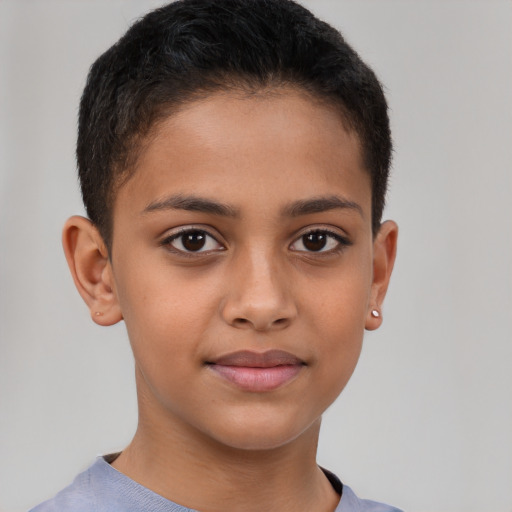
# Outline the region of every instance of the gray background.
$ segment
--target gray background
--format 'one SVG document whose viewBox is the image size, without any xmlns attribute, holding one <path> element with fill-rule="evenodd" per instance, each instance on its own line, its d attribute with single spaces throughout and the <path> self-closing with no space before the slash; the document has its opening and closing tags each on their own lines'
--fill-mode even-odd
<svg viewBox="0 0 512 512">
<path fill-rule="evenodd" d="M 362 0 L 356 1 L 312 0 L 303 2 L 338 28 L 377 72 L 388 91 L 396 149 L 387 217 L 397 220 L 401 229 L 397 266 L 385 309 L 383 328 L 367 336 L 360 366 L 340 399 L 325 415 L 318 462 L 336 472 L 362 496 L 386 501 L 416 512 L 512 512 L 512 338 L 512 3 L 508 1 Z M 70 279 L 60 245 L 60 229 L 67 215 L 83 212 L 75 176 L 74 149 L 77 104 L 89 64 L 124 32 L 130 21 L 160 1 L 0 1 L 0 511 L 21 511 L 56 492 L 99 454 L 120 449 L 131 439 L 136 423 L 133 364 L 123 325 L 103 329 L 93 324 Z"/>
</svg>

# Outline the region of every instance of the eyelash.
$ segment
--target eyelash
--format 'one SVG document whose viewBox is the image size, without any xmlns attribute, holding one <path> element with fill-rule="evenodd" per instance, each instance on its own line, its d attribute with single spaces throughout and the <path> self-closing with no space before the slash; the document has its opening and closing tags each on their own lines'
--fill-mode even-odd
<svg viewBox="0 0 512 512">
<path fill-rule="evenodd" d="M 308 251 L 293 249 L 293 251 L 298 252 L 305 253 L 309 255 L 324 255 L 337 254 L 341 252 L 346 248 L 352 245 L 352 242 L 347 238 L 338 233 L 325 228 L 316 228 L 303 232 L 300 236 L 294 240 L 290 246 L 291 247 L 300 241 L 304 244 L 304 238 L 309 235 L 324 235 L 328 238 L 334 239 L 336 246 L 330 249 L 323 251 L 323 247 L 317 251 Z"/>
<path fill-rule="evenodd" d="M 206 230 L 199 228 L 184 228 L 162 240 L 159 245 L 165 247 L 172 252 L 187 257 L 196 257 L 199 255 L 205 255 L 214 252 L 226 250 L 225 246 Z M 341 252 L 347 247 L 352 246 L 352 241 L 336 232 L 323 228 L 315 228 L 304 232 L 296 238 L 289 246 L 292 251 L 299 253 L 303 253 L 313 255 L 321 255 L 336 254 Z M 302 241 L 304 246 L 304 236 L 315 235 L 326 235 L 326 237 L 335 240 L 336 246 L 327 250 L 322 250 L 324 247 L 317 251 L 313 250 L 303 250 L 293 249 L 292 246 Z M 193 234 L 202 235 L 206 239 L 205 244 L 207 244 L 209 239 L 213 240 L 220 247 L 212 249 L 200 250 L 204 247 L 199 247 L 198 251 L 187 250 L 183 243 L 183 237 Z M 173 246 L 173 242 L 181 239 L 182 249 Z"/>
<path fill-rule="evenodd" d="M 214 251 L 225 250 L 225 247 L 212 235 L 206 230 L 199 228 L 185 228 L 165 238 L 159 245 L 166 247 L 171 251 L 182 256 L 191 257 L 210 253 Z M 202 235 L 206 238 L 205 244 L 207 244 L 209 238 L 221 247 L 216 249 L 199 250 L 204 247 L 200 247 L 197 251 L 186 250 L 183 244 L 183 238 L 187 235 L 193 235 L 191 234 Z M 183 250 L 173 246 L 173 242 L 181 239 L 181 244 L 184 248 Z"/>
</svg>

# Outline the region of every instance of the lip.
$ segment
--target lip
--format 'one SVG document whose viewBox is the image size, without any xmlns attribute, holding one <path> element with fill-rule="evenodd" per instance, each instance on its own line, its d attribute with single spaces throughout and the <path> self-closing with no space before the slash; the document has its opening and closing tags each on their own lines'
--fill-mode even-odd
<svg viewBox="0 0 512 512">
<path fill-rule="evenodd" d="M 224 355 L 212 361 L 206 363 L 210 369 L 222 378 L 228 381 L 244 391 L 255 392 L 264 392 L 271 391 L 285 385 L 296 377 L 306 364 L 302 360 L 290 353 L 279 350 L 270 350 L 261 353 L 250 351 L 239 351 Z"/>
</svg>

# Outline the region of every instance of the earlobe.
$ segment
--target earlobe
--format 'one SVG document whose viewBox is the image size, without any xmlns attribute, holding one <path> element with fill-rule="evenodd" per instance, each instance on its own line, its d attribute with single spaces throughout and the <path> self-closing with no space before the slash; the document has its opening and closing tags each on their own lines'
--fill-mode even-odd
<svg viewBox="0 0 512 512">
<path fill-rule="evenodd" d="M 397 247 L 398 227 L 396 223 L 392 221 L 387 221 L 382 224 L 374 241 L 373 272 L 373 278 L 365 328 L 369 330 L 377 329 L 382 323 L 382 314 L 381 309 L 388 287 L 395 260 Z"/>
<path fill-rule="evenodd" d="M 111 264 L 106 246 L 99 232 L 89 219 L 78 216 L 73 216 L 65 223 L 62 236 L 62 241 L 66 259 L 76 287 L 89 309 L 94 322 L 100 325 L 113 325 L 123 318 L 115 291 Z"/>
</svg>

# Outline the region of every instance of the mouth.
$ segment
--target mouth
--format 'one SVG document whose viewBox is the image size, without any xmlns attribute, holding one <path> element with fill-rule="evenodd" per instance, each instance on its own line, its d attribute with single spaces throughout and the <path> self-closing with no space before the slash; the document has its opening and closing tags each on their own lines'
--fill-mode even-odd
<svg viewBox="0 0 512 512">
<path fill-rule="evenodd" d="M 271 391 L 285 385 L 296 377 L 307 364 L 292 354 L 279 350 L 270 350 L 262 353 L 247 351 L 239 351 L 222 356 L 212 361 L 207 361 L 206 365 L 219 376 L 245 391 L 254 392 L 262 392 Z"/>
</svg>

